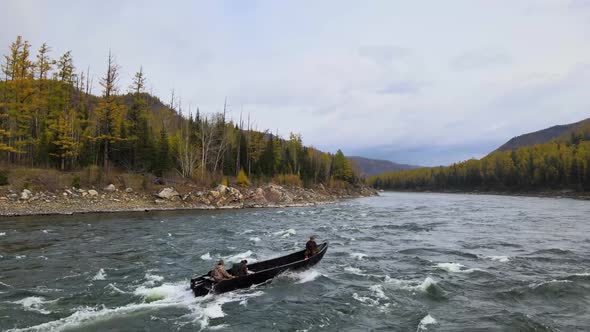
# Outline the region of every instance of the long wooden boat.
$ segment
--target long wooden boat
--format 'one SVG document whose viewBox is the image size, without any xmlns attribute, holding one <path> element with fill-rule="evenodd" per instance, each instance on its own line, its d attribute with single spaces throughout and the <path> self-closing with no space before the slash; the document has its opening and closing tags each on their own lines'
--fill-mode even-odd
<svg viewBox="0 0 590 332">
<path fill-rule="evenodd" d="M 314 255 L 305 260 L 304 256 L 305 250 L 300 251 L 284 256 L 264 261 L 257 262 L 248 265 L 249 274 L 248 275 L 222 281 L 216 284 L 210 276 L 211 271 L 207 274 L 191 279 L 190 283 L 190 287 L 193 291 L 195 296 L 203 296 L 210 293 L 223 293 L 242 288 L 247 288 L 253 285 L 263 283 L 288 270 L 298 270 L 308 268 L 316 264 L 322 259 L 328 248 L 328 242 L 324 242 L 318 246 L 319 251 Z M 237 271 L 237 265 L 235 265 L 228 272 L 235 275 Z"/>
</svg>

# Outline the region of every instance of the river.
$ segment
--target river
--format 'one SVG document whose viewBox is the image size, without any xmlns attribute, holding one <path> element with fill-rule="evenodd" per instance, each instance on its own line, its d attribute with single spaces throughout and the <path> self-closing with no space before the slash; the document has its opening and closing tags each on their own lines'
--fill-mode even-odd
<svg viewBox="0 0 590 332">
<path fill-rule="evenodd" d="M 130 213 L 40 217 L 1 218 L 0 223 L 0 330 L 29 331 L 69 330 L 74 331 L 192 331 L 197 330 L 346 331 L 385 330 L 418 331 L 496 330 L 501 331 L 565 331 L 590 330 L 590 202 L 567 199 L 422 193 L 384 193 L 379 197 L 348 200 L 330 205 L 301 208 Z M 266 259 L 301 249 L 310 234 L 330 242 L 329 250 L 318 266 L 306 271 L 281 275 L 268 284 L 226 294 L 195 299 L 188 288 L 189 276 L 207 272 L 220 256 L 233 263 L 244 257 L 250 261 Z"/>
</svg>

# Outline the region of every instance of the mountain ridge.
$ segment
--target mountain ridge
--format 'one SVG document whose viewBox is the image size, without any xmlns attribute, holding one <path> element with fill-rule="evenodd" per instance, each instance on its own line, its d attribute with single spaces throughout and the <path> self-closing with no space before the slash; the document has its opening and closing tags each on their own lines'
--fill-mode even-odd
<svg viewBox="0 0 590 332">
<path fill-rule="evenodd" d="M 410 169 L 420 168 L 420 166 L 405 164 L 396 163 L 388 160 L 376 159 L 369 158 L 357 156 L 346 156 L 358 169 L 362 175 L 371 176 L 393 171 L 409 170 Z"/>
<path fill-rule="evenodd" d="M 564 138 L 574 133 L 579 129 L 586 126 L 590 126 L 590 118 L 588 118 L 580 121 L 568 124 L 551 126 L 547 128 L 513 137 L 493 152 L 515 150 L 521 147 L 530 146 L 547 143 L 556 140 Z"/>
</svg>

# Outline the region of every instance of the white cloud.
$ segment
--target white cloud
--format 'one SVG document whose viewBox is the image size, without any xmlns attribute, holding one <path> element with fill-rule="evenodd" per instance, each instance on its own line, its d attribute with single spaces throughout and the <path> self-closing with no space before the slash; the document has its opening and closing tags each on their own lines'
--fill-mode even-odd
<svg viewBox="0 0 590 332">
<path fill-rule="evenodd" d="M 113 50 L 122 68 L 121 88 L 127 87 L 134 71 L 143 64 L 154 92 L 167 101 L 172 88 L 181 97 L 186 110 L 188 104 L 208 112 L 221 110 L 224 98 L 228 97 L 234 119 L 243 107 L 260 129 L 277 130 L 284 135 L 291 131 L 302 133 L 305 143 L 322 148 L 377 156 L 424 164 L 449 163 L 465 156 L 482 156 L 512 136 L 558 123 L 566 123 L 590 116 L 590 104 L 585 87 L 590 86 L 590 76 L 584 64 L 590 64 L 590 45 L 587 41 L 590 28 L 590 8 L 579 1 L 511 1 L 477 2 L 464 0 L 437 2 L 399 2 L 309 1 L 245 2 L 237 1 L 204 2 L 182 1 L 166 4 L 157 1 L 43 2 L 9 0 L 0 2 L 2 17 L 0 43 L 3 54 L 17 34 L 22 34 L 36 48 L 45 40 L 54 48 L 54 57 L 69 49 L 73 51 L 75 63 L 82 69 L 89 65 L 95 77 L 102 75 L 109 47 Z M 457 152 L 438 153 L 432 149 Z"/>
</svg>

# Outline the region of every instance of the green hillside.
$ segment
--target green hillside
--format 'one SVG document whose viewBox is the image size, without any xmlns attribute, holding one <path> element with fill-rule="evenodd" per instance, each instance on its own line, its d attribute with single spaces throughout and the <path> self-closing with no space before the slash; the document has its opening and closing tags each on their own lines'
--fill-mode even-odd
<svg viewBox="0 0 590 332">
<path fill-rule="evenodd" d="M 328 183 L 334 181 L 355 182 L 360 179 L 342 153 L 330 154 L 303 145 L 301 135 L 291 133 L 287 140 L 270 133 L 252 130 L 247 121 L 235 122 L 227 118 L 225 106 L 223 112 L 205 115 L 198 108 L 191 114 L 185 114 L 173 97 L 169 105 L 146 93 L 146 73 L 139 67 L 130 87 L 126 89 L 118 85 L 120 68 L 110 53 L 105 62 L 105 70 L 100 76 L 100 95 L 93 95 L 89 72 L 77 71 L 70 51 L 54 59 L 51 55 L 51 48 L 44 43 L 33 57 L 30 44 L 19 36 L 5 54 L 2 69 L 5 78 L 0 84 L 0 167 L 55 168 L 63 171 L 93 168 L 106 174 L 114 169 L 131 172 L 149 172 L 159 176 L 170 174 L 207 183 L 220 180 L 225 176 L 235 176 L 242 170 L 246 176 L 268 179 L 280 176 L 296 184 Z"/>
</svg>

